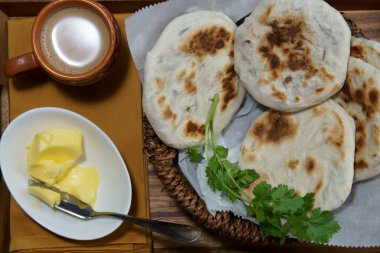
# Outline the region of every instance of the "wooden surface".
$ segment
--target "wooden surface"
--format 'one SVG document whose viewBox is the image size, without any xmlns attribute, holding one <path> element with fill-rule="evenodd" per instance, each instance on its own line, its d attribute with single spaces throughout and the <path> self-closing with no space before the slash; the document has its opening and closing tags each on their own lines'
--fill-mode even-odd
<svg viewBox="0 0 380 253">
<path fill-rule="evenodd" d="M 276 247 L 266 248 L 261 247 L 247 248 L 234 242 L 221 238 L 203 230 L 202 236 L 196 243 L 190 244 L 182 244 L 166 240 L 154 234 L 154 252 L 250 252 L 305 252 L 305 245 L 299 244 L 292 244 L 284 248 Z M 380 0 L 330 0 L 329 3 L 340 10 L 344 10 L 347 16 L 353 19 L 364 32 L 367 37 L 380 41 Z M 161 183 L 157 178 L 152 170 L 149 169 L 150 202 L 151 210 L 151 218 L 189 224 L 195 224 L 177 205 L 175 200 L 171 199 L 163 188 Z M 0 3 L 0 36 L 0 63 L 2 64 L 7 57 L 6 52 L 6 30 L 5 23 L 7 16 L 25 16 L 34 15 L 45 5 L 47 1 L 32 1 L 16 0 L 6 1 L 2 0 Z M 7 218 L 9 195 L 3 182 L 0 174 L 0 252 L 6 252 L 9 239 L 9 224 Z M 100 1 L 114 12 L 131 12 L 143 6 L 152 4 L 159 1 L 151 0 L 126 0 L 122 1 Z M 6 79 L 0 73 L 1 99 L 1 125 L 2 131 L 7 124 L 8 120 Z M 321 248 L 314 246 L 306 245 L 309 252 L 380 252 L 380 248 L 374 249 Z"/>
</svg>

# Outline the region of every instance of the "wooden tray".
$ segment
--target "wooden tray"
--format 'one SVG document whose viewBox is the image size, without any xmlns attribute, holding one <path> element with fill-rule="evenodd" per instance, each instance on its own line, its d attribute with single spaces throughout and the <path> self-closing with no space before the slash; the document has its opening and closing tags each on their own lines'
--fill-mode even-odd
<svg viewBox="0 0 380 253">
<path fill-rule="evenodd" d="M 329 3 L 336 8 L 345 12 L 346 16 L 353 19 L 363 31 L 366 36 L 372 39 L 380 40 L 380 2 L 376 0 L 361 0 L 359 5 L 357 0 L 330 0 Z M 176 201 L 171 198 L 166 190 L 151 169 L 149 173 L 150 185 L 150 194 L 151 214 L 152 218 L 173 221 L 178 221 L 186 223 L 194 223 L 190 216 L 178 207 Z M 214 235 L 205 230 L 200 240 L 196 244 L 186 245 L 175 243 L 160 239 L 155 239 L 154 244 L 155 252 L 192 252 L 196 251 L 233 252 L 242 252 L 246 250 L 252 251 L 252 248 L 236 247 L 236 243 Z M 36 15 L 41 8 L 46 4 L 46 1 L 33 1 L 11 0 L 9 1 L 0 3 L 0 34 L 1 38 L 0 45 L 0 64 L 2 64 L 7 57 L 7 43 L 6 20 L 11 17 L 30 16 Z M 7 252 L 9 240 L 9 194 L 4 183 L 0 180 L 0 252 Z M 133 12 L 140 8 L 161 1 L 148 0 L 100 1 L 114 13 L 118 13 Z M 0 72 L 1 98 L 1 126 L 2 130 L 6 127 L 9 121 L 8 114 L 8 81 Z M 284 248 L 271 247 L 271 251 L 296 251 L 303 252 L 306 246 L 310 252 L 319 252 L 322 247 L 324 251 L 335 252 L 347 252 L 347 249 L 339 248 L 327 248 L 319 246 L 300 244 L 289 244 Z M 353 251 L 368 252 L 378 252 L 380 248 L 375 249 L 356 249 Z M 269 248 L 256 247 L 255 250 L 265 250 Z"/>
</svg>

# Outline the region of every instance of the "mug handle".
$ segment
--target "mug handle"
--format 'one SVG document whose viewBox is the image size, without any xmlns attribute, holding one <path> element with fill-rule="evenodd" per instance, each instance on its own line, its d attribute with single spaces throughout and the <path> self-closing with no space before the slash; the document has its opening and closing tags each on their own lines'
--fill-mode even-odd
<svg viewBox="0 0 380 253">
<path fill-rule="evenodd" d="M 26 54 L 24 54 L 10 59 L 6 61 L 3 67 L 3 71 L 6 77 L 13 77 L 24 72 L 35 69 L 40 67 L 40 65 L 35 58 L 32 52 Z"/>
</svg>

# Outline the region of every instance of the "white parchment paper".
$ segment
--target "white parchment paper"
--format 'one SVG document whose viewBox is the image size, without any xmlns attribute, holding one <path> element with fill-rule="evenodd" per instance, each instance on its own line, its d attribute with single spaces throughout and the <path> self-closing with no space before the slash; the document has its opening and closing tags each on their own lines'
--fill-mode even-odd
<svg viewBox="0 0 380 253">
<path fill-rule="evenodd" d="M 198 10 L 211 10 L 220 11 L 229 16 L 232 20 L 236 21 L 250 13 L 257 4 L 258 0 L 169 0 L 169 1 L 151 6 L 138 11 L 125 21 L 127 37 L 132 56 L 142 81 L 146 53 L 151 50 L 164 28 L 172 19 L 186 13 Z M 344 205 L 334 212 L 335 217 L 342 228 L 330 241 L 330 245 L 358 247 L 369 247 L 380 246 L 380 176 L 370 180 L 354 184 L 350 195 Z M 211 214 L 218 210 L 229 210 L 241 217 L 246 217 L 246 212 L 244 205 L 240 202 L 231 203 L 218 193 L 212 192 L 208 186 L 205 171 L 206 162 L 196 165 L 189 163 L 185 151 L 179 151 L 179 164 L 183 173 L 199 195 L 205 202 Z M 260 105 L 247 94 L 244 103 L 230 124 L 218 138 L 217 142 L 229 148 L 229 159 L 232 163 L 238 161 L 241 144 L 246 132 L 254 120 L 267 109 Z"/>
</svg>

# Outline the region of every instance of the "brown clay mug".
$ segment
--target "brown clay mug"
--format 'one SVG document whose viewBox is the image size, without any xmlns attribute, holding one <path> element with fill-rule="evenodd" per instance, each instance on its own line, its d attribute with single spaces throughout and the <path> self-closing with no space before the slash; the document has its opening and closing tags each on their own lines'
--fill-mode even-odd
<svg viewBox="0 0 380 253">
<path fill-rule="evenodd" d="M 8 60 L 3 67 L 3 71 L 7 77 L 13 77 L 27 71 L 41 67 L 53 78 L 59 82 L 70 85 L 80 86 L 90 84 L 100 80 L 109 72 L 116 61 L 120 53 L 120 30 L 112 14 L 102 5 L 95 1 L 89 0 L 58 0 L 46 5 L 38 14 L 33 24 L 32 33 L 32 52 Z"/>
</svg>

